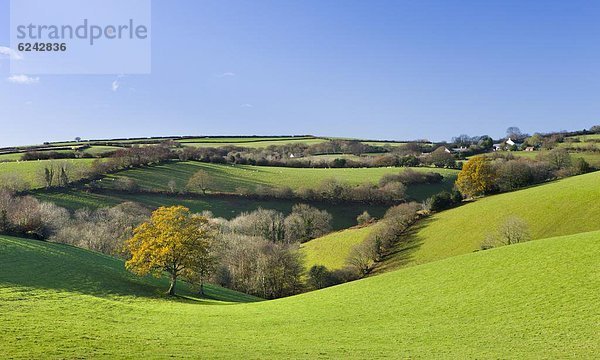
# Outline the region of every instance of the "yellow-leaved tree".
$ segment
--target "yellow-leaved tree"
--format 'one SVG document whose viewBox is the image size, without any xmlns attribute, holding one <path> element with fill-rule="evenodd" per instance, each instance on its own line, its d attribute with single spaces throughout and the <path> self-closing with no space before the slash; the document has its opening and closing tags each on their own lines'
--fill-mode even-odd
<svg viewBox="0 0 600 360">
<path fill-rule="evenodd" d="M 169 295 L 175 295 L 175 288 L 178 278 L 182 277 L 190 280 L 199 279 L 198 271 L 205 272 L 207 264 L 215 262 L 211 256 L 211 250 L 215 237 L 215 233 L 206 218 L 192 213 L 188 208 L 182 206 L 160 207 L 153 212 L 150 220 L 135 228 L 133 237 L 127 241 L 127 246 L 132 257 L 126 262 L 126 268 L 141 276 L 149 274 L 159 277 L 166 271 L 170 276 L 170 287 L 168 291 Z"/>
<path fill-rule="evenodd" d="M 463 167 L 457 178 L 456 185 L 460 192 L 467 197 L 472 197 L 481 195 L 494 189 L 496 177 L 496 173 L 493 166 L 489 160 L 482 156 L 477 156 L 470 159 Z"/>
</svg>

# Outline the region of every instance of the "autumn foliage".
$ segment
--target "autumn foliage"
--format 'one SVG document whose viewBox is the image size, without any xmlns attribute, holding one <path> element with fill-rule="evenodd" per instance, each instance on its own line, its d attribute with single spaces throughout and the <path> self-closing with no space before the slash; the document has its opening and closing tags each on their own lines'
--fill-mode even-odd
<svg viewBox="0 0 600 360">
<path fill-rule="evenodd" d="M 170 275 L 171 281 L 168 293 L 174 296 L 177 279 L 181 277 L 189 280 L 198 278 L 198 273 L 203 271 L 207 263 L 211 262 L 210 251 L 214 238 L 214 233 L 208 221 L 205 217 L 193 214 L 186 208 L 182 206 L 175 206 L 171 207 L 162 207 L 153 212 L 150 221 L 142 224 L 134 230 L 134 236 L 126 243 L 132 257 L 126 262 L 127 269 L 139 275 L 151 274 L 158 277 L 165 271 Z"/>
<path fill-rule="evenodd" d="M 496 176 L 496 172 L 493 166 L 489 160 L 482 156 L 476 156 L 467 162 L 459 174 L 456 183 L 456 185 L 460 192 L 467 197 L 473 197 L 485 194 L 494 188 Z"/>
</svg>

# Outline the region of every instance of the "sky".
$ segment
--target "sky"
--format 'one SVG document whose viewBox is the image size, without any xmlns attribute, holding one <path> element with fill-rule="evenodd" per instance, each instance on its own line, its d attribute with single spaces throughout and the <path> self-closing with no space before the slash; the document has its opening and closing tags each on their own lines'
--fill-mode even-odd
<svg viewBox="0 0 600 360">
<path fill-rule="evenodd" d="M 60 75 L 10 76 L 8 56 L 0 56 L 0 146 L 24 145 L 58 140 L 181 135 L 286 135 L 297 134 L 395 140 L 421 139 L 448 140 L 459 134 L 503 136 L 507 127 L 518 126 L 525 132 L 586 129 L 600 122 L 600 1 L 431 1 L 380 1 L 318 0 L 312 1 L 152 0 L 152 71 L 146 75 Z M 0 47 L 9 45 L 9 0 L 0 0 Z"/>
</svg>

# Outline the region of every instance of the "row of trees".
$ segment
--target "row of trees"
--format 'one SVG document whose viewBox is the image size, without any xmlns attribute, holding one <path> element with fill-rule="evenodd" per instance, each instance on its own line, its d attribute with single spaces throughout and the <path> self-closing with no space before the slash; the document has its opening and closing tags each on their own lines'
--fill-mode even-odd
<svg viewBox="0 0 600 360">
<path fill-rule="evenodd" d="M 442 182 L 444 178 L 441 174 L 432 172 L 418 172 L 410 169 L 398 173 L 385 175 L 377 184 L 368 182 L 356 186 L 342 182 L 334 178 L 324 180 L 317 186 L 313 188 L 303 187 L 296 190 L 286 187 L 257 186 L 253 189 L 241 188 L 236 189 L 236 193 L 240 195 L 270 198 L 295 199 L 301 199 L 307 201 L 326 201 L 335 203 L 349 201 L 372 203 L 396 203 L 405 199 L 407 186 L 418 184 L 437 184 Z M 170 181 L 167 185 L 170 192 L 207 194 L 209 192 L 216 193 L 219 183 L 211 174 L 204 170 L 198 170 L 189 180 L 184 189 L 180 190 L 174 181 Z M 120 182 L 115 184 L 119 189 L 131 191 L 137 189 L 137 184 L 128 178 L 127 182 Z"/>
<path fill-rule="evenodd" d="M 372 228 L 372 231 L 364 241 L 353 248 L 346 262 L 346 266 L 342 269 L 330 270 L 320 264 L 309 268 L 307 284 L 313 289 L 320 289 L 364 277 L 371 273 L 376 266 L 394 251 L 396 247 L 409 240 L 408 229 L 419 219 L 422 206 L 414 202 L 395 206 L 389 209 L 382 220 Z M 371 219 L 367 212 L 359 216 L 358 222 L 364 224 L 369 223 Z"/>
</svg>

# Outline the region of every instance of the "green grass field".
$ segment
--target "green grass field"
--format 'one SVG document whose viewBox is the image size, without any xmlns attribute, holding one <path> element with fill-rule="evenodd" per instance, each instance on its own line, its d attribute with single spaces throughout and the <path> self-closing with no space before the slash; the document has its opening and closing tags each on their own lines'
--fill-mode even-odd
<svg viewBox="0 0 600 360">
<path fill-rule="evenodd" d="M 51 162 L 56 164 L 67 163 L 71 170 L 71 179 L 80 179 L 81 171 L 89 168 L 95 159 L 62 159 L 60 160 L 23 161 L 19 162 L 10 162 L 0 163 L 0 179 L 4 176 L 15 176 L 29 184 L 29 188 L 39 188 L 43 186 L 42 173 L 44 168 Z"/>
<path fill-rule="evenodd" d="M 362 243 L 378 224 L 373 225 L 364 227 L 347 229 L 329 234 L 302 244 L 301 251 L 305 257 L 305 266 L 307 269 L 315 265 L 324 265 L 330 270 L 343 268 L 346 264 L 346 261 L 354 246 Z"/>
<path fill-rule="evenodd" d="M 95 145 L 83 150 L 83 153 L 91 155 L 95 157 L 103 154 L 121 149 L 121 147 L 111 146 L 105 146 Z M 20 161 L 25 153 L 20 152 L 17 153 L 0 154 L 0 161 Z M 51 148 L 48 150 L 38 151 L 42 153 L 46 152 L 69 153 L 73 154 L 76 152 L 73 150 L 52 150 Z"/>
<path fill-rule="evenodd" d="M 191 297 L 170 301 L 157 294 L 167 286 L 164 281 L 136 278 L 124 271 L 119 261 L 72 247 L 4 237 L 0 238 L 0 321 L 4 330 L 0 333 L 0 353 L 17 358 L 243 358 L 248 359 L 281 358 L 568 358 L 595 358 L 600 351 L 598 336 L 600 329 L 600 271 L 598 263 L 600 232 L 536 241 L 458 257 L 402 270 L 294 297 L 272 301 L 232 304 L 255 299 L 212 287 L 212 300 L 197 301 Z"/>
<path fill-rule="evenodd" d="M 438 213 L 418 223 L 413 234 L 401 250 L 392 260 L 391 268 L 412 264 L 420 264 L 471 252 L 478 249 L 487 234 L 491 233 L 510 216 L 517 216 L 526 221 L 534 239 L 573 234 L 600 229 L 600 171 L 541 185 L 518 191 L 483 198 L 456 208 Z"/>
<path fill-rule="evenodd" d="M 160 194 L 131 194 L 112 192 L 92 193 L 76 190 L 62 190 L 60 191 L 37 191 L 33 194 L 40 200 L 52 202 L 60 206 L 73 210 L 83 208 L 89 208 L 94 209 L 116 205 L 124 202 L 131 201 L 139 203 L 153 209 L 163 206 L 182 205 L 187 207 L 196 212 L 207 210 L 211 211 L 215 216 L 230 219 L 244 212 L 252 211 L 259 208 L 272 209 L 289 214 L 293 206 L 300 201 L 294 200 L 272 199 L 259 200 L 242 197 L 204 196 L 180 196 Z M 344 229 L 356 225 L 356 217 L 366 210 L 374 217 L 381 218 L 387 210 L 387 206 L 362 204 L 338 204 L 312 203 L 312 205 L 331 213 L 333 218 L 332 225 L 335 230 Z"/>
<path fill-rule="evenodd" d="M 177 162 L 156 166 L 129 170 L 110 175 L 102 180 L 102 186 L 109 189 L 114 187 L 114 180 L 125 177 L 134 179 L 145 190 L 167 190 L 169 181 L 176 181 L 178 189 L 183 189 L 192 175 L 201 169 L 207 171 L 210 175 L 213 191 L 234 193 L 240 188 L 254 190 L 260 185 L 267 187 L 288 186 L 293 189 L 297 189 L 301 187 L 317 187 L 323 180 L 333 178 L 355 185 L 366 182 L 376 182 L 386 174 L 397 173 L 407 168 L 338 168 L 332 169 L 296 168 L 240 165 L 223 165 L 195 162 Z M 414 199 L 423 200 L 438 192 L 451 189 L 458 173 L 456 170 L 427 168 L 412 168 L 416 171 L 431 172 L 438 172 L 444 176 L 444 180 L 441 184 L 429 185 L 417 185 L 409 187 L 407 194 Z"/>
<path fill-rule="evenodd" d="M 22 153 L 9 153 L 5 154 L 0 154 L 0 161 L 16 161 L 21 160 L 21 159 L 23 155 Z"/>
</svg>

